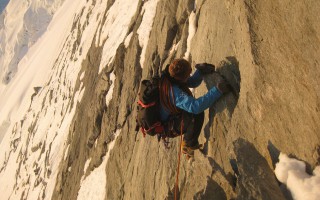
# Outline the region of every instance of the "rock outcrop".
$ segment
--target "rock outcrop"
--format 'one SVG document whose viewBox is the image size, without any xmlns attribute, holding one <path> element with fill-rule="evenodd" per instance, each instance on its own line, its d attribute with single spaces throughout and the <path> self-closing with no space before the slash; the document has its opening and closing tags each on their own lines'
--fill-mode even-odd
<svg viewBox="0 0 320 200">
<path fill-rule="evenodd" d="M 320 31 L 318 10 L 320 9 L 320 2 L 316 1 L 301 2 L 281 1 L 257 1 L 245 0 L 241 1 L 229 0 L 224 1 L 192 0 L 167 1 L 159 0 L 147 47 L 143 69 L 140 63 L 142 49 L 139 43 L 137 31 L 142 19 L 141 10 L 145 1 L 139 2 L 139 8 L 131 24 L 132 36 L 128 46 L 121 44 L 112 63 L 97 76 L 102 55 L 102 49 L 93 43 L 83 67 L 86 90 L 80 103 L 70 131 L 70 145 L 67 162 L 62 164 L 53 199 L 75 199 L 79 190 L 81 177 L 84 175 L 83 168 L 88 157 L 92 157 L 88 171 L 100 165 L 107 150 L 107 145 L 114 137 L 116 130 L 122 130 L 112 151 L 106 168 L 107 180 L 106 199 L 173 199 L 178 159 L 179 139 L 171 139 L 169 150 L 164 149 L 162 143 L 158 143 L 156 138 L 149 137 L 143 138 L 142 134 L 135 132 L 136 97 L 141 79 L 149 77 L 173 59 L 186 56 L 192 64 L 207 62 L 215 64 L 218 70 L 228 78 L 235 90 L 221 98 L 216 104 L 205 113 L 206 117 L 200 141 L 205 144 L 204 153 L 195 152 L 195 162 L 188 162 L 182 158 L 179 179 L 179 194 L 181 199 L 285 199 L 273 173 L 274 166 L 279 151 L 287 153 L 307 162 L 311 168 L 319 163 L 320 127 L 320 90 L 319 81 L 320 43 L 319 39 Z M 202 95 L 215 84 L 215 75 L 206 76 L 204 83 L 195 92 L 196 96 Z M 108 107 L 105 103 L 105 96 L 112 84 L 111 73 L 115 74 L 113 95 Z M 190 27 L 195 25 L 195 33 L 188 47 L 188 40 Z M 67 171 L 72 166 L 72 172 Z M 195 18 L 190 18 L 191 13 Z"/>
</svg>

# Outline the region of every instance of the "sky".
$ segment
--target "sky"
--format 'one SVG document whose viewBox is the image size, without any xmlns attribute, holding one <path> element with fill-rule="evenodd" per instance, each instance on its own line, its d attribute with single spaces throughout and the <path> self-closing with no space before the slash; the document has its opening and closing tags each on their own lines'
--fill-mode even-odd
<svg viewBox="0 0 320 200">
<path fill-rule="evenodd" d="M 0 0 L 0 14 L 1 14 L 7 4 L 8 4 L 9 0 Z"/>
</svg>

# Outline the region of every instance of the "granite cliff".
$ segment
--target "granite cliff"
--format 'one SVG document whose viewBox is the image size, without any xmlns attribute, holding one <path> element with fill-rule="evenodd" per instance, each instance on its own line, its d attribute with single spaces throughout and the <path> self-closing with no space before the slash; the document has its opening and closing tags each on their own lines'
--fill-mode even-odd
<svg viewBox="0 0 320 200">
<path fill-rule="evenodd" d="M 179 139 L 171 140 L 171 148 L 167 151 L 154 137 L 143 138 L 141 133 L 135 132 L 136 96 L 141 79 L 150 77 L 159 67 L 163 67 L 173 59 L 186 56 L 186 51 L 191 52 L 187 56 L 192 64 L 207 62 L 215 64 L 219 70 L 227 76 L 235 76 L 238 81 L 231 83 L 238 87 L 238 94 L 232 93 L 226 95 L 207 111 L 201 142 L 205 144 L 205 155 L 197 152 L 193 163 L 182 160 L 179 186 L 181 199 L 286 199 L 273 173 L 274 166 L 280 151 L 289 154 L 308 163 L 310 169 L 319 163 L 320 125 L 320 114 L 319 61 L 320 57 L 319 38 L 320 31 L 318 10 L 320 4 L 316 1 L 293 3 L 289 1 L 207 1 L 159 1 L 148 44 L 143 70 L 140 65 L 141 48 L 139 44 L 137 30 L 142 19 L 140 12 L 144 2 L 140 2 L 140 7 L 131 23 L 132 37 L 127 47 L 123 44 L 119 46 L 113 63 L 105 68 L 100 75 L 96 77 L 100 58 L 104 56 L 99 48 L 93 44 L 82 69 L 86 70 L 85 85 L 93 88 L 85 92 L 83 101 L 79 103 L 70 138 L 70 152 L 66 163 L 61 166 L 60 183 L 56 188 L 56 197 L 63 199 L 77 194 L 82 174 L 81 170 L 87 157 L 92 156 L 91 168 L 98 166 L 107 149 L 106 144 L 111 141 L 116 130 L 121 128 L 121 133 L 110 155 L 106 170 L 107 176 L 107 199 L 172 199 L 177 166 Z M 116 76 L 113 97 L 108 107 L 104 105 L 105 92 L 110 88 L 110 75 L 113 70 Z M 197 96 L 204 94 L 214 83 L 215 76 L 208 76 L 200 88 L 195 91 Z M 189 47 L 188 40 L 191 25 L 196 28 Z M 96 148 L 88 148 L 86 143 L 92 146 L 96 141 Z M 69 166 L 79 169 L 68 172 Z M 193 12 L 194 21 L 190 16 Z"/>
</svg>

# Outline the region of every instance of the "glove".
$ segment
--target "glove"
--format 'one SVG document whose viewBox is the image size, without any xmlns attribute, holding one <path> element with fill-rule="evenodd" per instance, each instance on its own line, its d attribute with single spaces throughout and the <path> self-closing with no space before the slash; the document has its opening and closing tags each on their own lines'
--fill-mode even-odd
<svg viewBox="0 0 320 200">
<path fill-rule="evenodd" d="M 214 72 L 215 72 L 215 66 L 213 64 L 203 63 L 199 63 L 201 64 L 196 64 L 195 68 L 199 70 L 201 74 L 210 74 Z"/>
<path fill-rule="evenodd" d="M 230 84 L 225 80 L 224 79 L 222 80 L 217 83 L 217 86 L 216 86 L 219 91 L 223 94 L 225 94 L 231 91 L 231 89 L 232 89 Z"/>
</svg>

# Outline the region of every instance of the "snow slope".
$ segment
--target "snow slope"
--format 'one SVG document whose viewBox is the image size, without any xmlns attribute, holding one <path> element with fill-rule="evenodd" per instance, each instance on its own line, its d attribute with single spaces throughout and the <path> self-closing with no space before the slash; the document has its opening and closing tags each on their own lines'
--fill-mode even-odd
<svg viewBox="0 0 320 200">
<path fill-rule="evenodd" d="M 0 133 L 3 138 L 0 147 L 0 192 L 4 199 L 36 199 L 40 198 L 51 199 L 55 185 L 60 163 L 68 152 L 67 139 L 71 122 L 76 111 L 76 104 L 80 101 L 85 88 L 82 82 L 76 89 L 76 83 L 84 77 L 86 73 L 80 73 L 81 65 L 86 56 L 89 49 L 93 43 L 103 46 L 104 57 L 101 68 L 105 67 L 114 57 L 116 48 L 127 39 L 126 35 L 131 19 L 137 11 L 138 0 L 134 1 L 116 0 L 107 11 L 107 1 L 91 1 L 83 0 L 79 1 L 65 0 L 60 9 L 56 12 L 48 26 L 43 29 L 43 34 L 33 41 L 33 45 L 23 50 L 22 59 L 17 65 L 16 74 L 2 84 L 0 88 Z M 27 5 L 12 0 L 7 8 L 8 16 L 16 16 L 8 19 L 12 23 L 19 21 L 18 16 L 24 16 L 28 15 Z M 16 27 L 10 26 L 11 33 L 19 32 L 21 26 L 26 26 L 18 22 Z M 36 15 L 31 14 L 28 19 L 31 25 Z M 149 1 L 148 5 L 155 7 L 157 1 Z M 98 32 L 102 35 L 94 42 L 94 36 Z M 11 40 L 7 37 L 4 41 L 5 45 L 10 44 Z M 87 190 L 85 185 L 80 193 Z M 91 179 L 85 179 L 85 183 L 89 183 Z M 51 1 L 53 4 L 60 1 Z M 46 26 L 45 22 L 40 25 Z M 9 65 L 8 69 L 13 69 Z"/>
<path fill-rule="evenodd" d="M 56 41 L 45 41 L 41 36 L 46 30 L 49 22 L 48 13 L 52 13 L 61 2 L 61 1 L 52 2 L 48 5 L 42 2 L 33 1 L 29 3 L 22 3 L 19 1 L 11 0 L 6 9 L 8 17 L 5 17 L 5 25 L 0 31 L 1 38 L 0 51 L 0 77 L 5 81 L 0 83 L 0 93 L 2 96 L 0 99 L 0 143 L 8 128 L 15 119 L 16 111 L 20 108 L 23 98 L 33 92 L 33 87 L 37 86 L 37 75 L 40 80 L 46 77 L 47 70 L 51 68 L 53 60 L 57 56 L 53 53 L 58 53 L 57 49 L 62 45 L 62 37 L 64 32 L 57 31 L 49 36 L 48 32 L 46 37 L 56 38 Z M 21 71 L 11 84 L 11 80 L 18 69 Z M 40 40 L 37 45 L 29 50 L 29 48 L 40 38 Z M 62 22 L 61 29 L 67 28 L 69 25 L 65 27 Z"/>
<path fill-rule="evenodd" d="M 72 67 L 61 69 L 66 62 L 55 62 L 57 57 L 64 54 L 69 55 L 70 49 L 66 48 L 63 52 L 60 53 L 62 47 L 68 43 L 73 42 L 69 35 L 74 15 L 81 8 L 79 3 L 72 1 L 66 1 L 63 6 L 56 14 L 48 29 L 44 35 L 27 53 L 19 64 L 19 69 L 16 75 L 5 88 L 1 88 L 1 122 L 9 118 L 8 127 L 8 134 L 5 135 L 0 147 L 2 153 L 0 156 L 1 169 L 0 178 L 1 182 L 7 184 L 1 184 L 0 190 L 5 199 L 12 199 L 21 198 L 35 199 L 43 194 L 49 197 L 53 190 L 54 184 L 54 177 L 59 165 L 58 161 L 63 152 L 63 147 L 70 122 L 75 111 L 75 108 L 68 107 L 72 100 L 64 97 L 73 95 L 72 87 L 73 83 L 77 77 L 76 69 Z M 75 102 L 81 99 L 81 93 L 79 90 L 75 95 L 74 100 Z M 33 87 L 39 86 L 42 88 L 36 96 Z M 62 77 L 56 76 L 57 72 L 70 75 Z M 70 66 L 74 66 L 78 63 L 70 63 Z M 34 94 L 32 104 L 30 98 Z M 64 86 L 61 82 L 67 83 Z"/>
<path fill-rule="evenodd" d="M 46 32 L 48 24 L 51 20 L 53 15 L 60 6 L 64 0 L 47 1 L 33 0 L 28 1 L 12 0 L 8 3 L 3 14 L 0 18 L 0 74 L 1 84 L 8 84 L 18 70 L 18 65 L 20 61 L 28 51 L 31 46 Z"/>
</svg>

